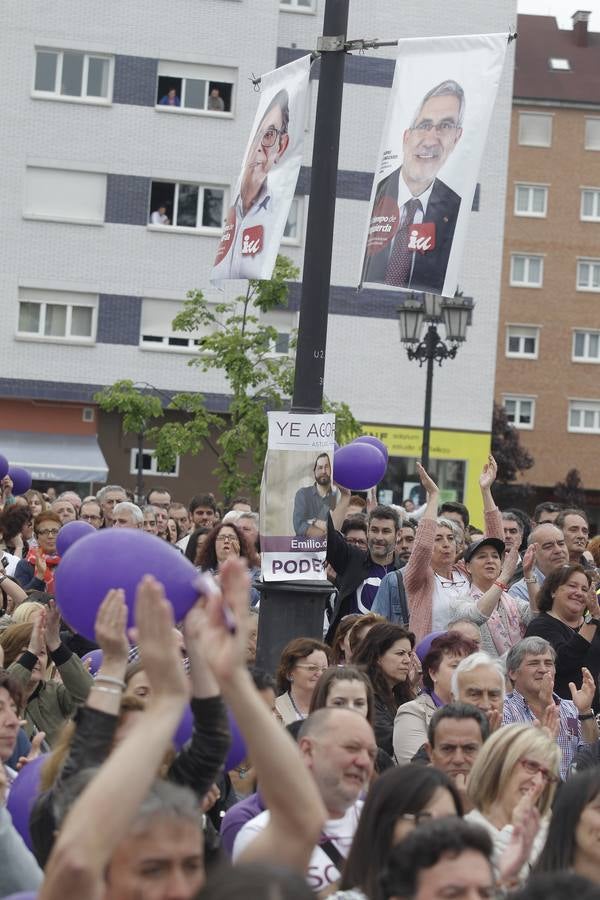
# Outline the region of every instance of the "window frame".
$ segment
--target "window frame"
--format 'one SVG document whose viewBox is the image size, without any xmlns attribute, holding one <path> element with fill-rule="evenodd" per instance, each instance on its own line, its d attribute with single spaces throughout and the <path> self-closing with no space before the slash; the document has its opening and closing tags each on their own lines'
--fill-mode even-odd
<svg viewBox="0 0 600 900">
<path fill-rule="evenodd" d="M 517 142 L 519 146 L 539 148 L 552 148 L 553 128 L 553 115 L 549 113 L 543 113 L 527 110 L 519 111 L 519 116 L 517 136 Z M 521 127 L 522 117 L 525 116 L 543 118 L 550 121 L 550 128 L 549 143 L 537 143 L 525 142 L 522 140 Z"/>
<path fill-rule="evenodd" d="M 568 433 L 597 435 L 600 434 L 600 400 L 586 400 L 569 398 L 568 402 L 567 425 L 567 429 Z M 583 426 L 573 426 L 571 423 L 571 414 L 574 410 L 583 413 L 592 411 L 595 415 L 596 421 L 596 425 L 590 428 Z"/>
<path fill-rule="evenodd" d="M 287 3 L 283 0 L 279 0 L 279 7 L 280 11 L 304 14 L 315 15 L 317 11 L 317 0 L 311 0 L 311 4 L 310 8 L 306 7 L 298 6 L 298 0 L 291 0 Z"/>
<path fill-rule="evenodd" d="M 150 469 L 142 468 L 142 474 L 151 476 L 171 478 L 175 478 L 179 477 L 180 463 L 180 455 L 177 454 L 175 462 L 175 472 L 168 472 L 157 471 L 156 464 L 155 450 L 142 448 L 142 455 L 146 454 L 151 457 L 151 465 Z M 136 458 L 139 450 L 136 446 L 130 449 L 130 475 L 136 475 L 138 471 L 136 463 Z"/>
<path fill-rule="evenodd" d="M 540 326 L 534 325 L 526 325 L 518 323 L 506 323 L 505 338 L 505 357 L 509 358 L 531 360 L 537 360 L 539 355 L 540 331 Z M 509 334 L 511 329 L 523 331 L 534 331 L 535 349 L 533 353 L 527 353 L 523 351 L 511 351 L 509 347 L 509 341 L 511 337 L 517 337 L 523 341 L 527 338 L 533 335 L 518 334 L 514 335 Z"/>
<path fill-rule="evenodd" d="M 540 184 L 519 182 L 514 182 L 514 199 L 513 212 L 515 216 L 522 217 L 546 218 L 548 209 L 548 185 L 544 184 Z M 544 208 L 543 212 L 537 212 L 530 209 L 534 190 L 543 190 L 544 194 Z M 528 208 L 526 211 L 519 210 L 517 206 L 517 198 L 519 189 L 526 189 L 530 192 Z"/>
<path fill-rule="evenodd" d="M 535 425 L 536 397 L 530 395 L 508 394 L 502 394 L 502 405 L 508 418 L 508 413 L 506 409 L 506 402 L 511 401 L 515 403 L 515 421 L 508 423 L 513 427 L 520 430 L 534 430 Z M 531 420 L 528 424 L 518 421 L 520 415 L 521 405 L 524 401 L 531 404 Z"/>
<path fill-rule="evenodd" d="M 593 152 L 600 152 L 600 139 L 597 146 L 589 146 L 588 142 L 588 138 L 587 129 L 588 122 L 597 122 L 600 130 L 600 116 L 585 116 L 584 141 L 584 149 Z"/>
<path fill-rule="evenodd" d="M 581 197 L 580 202 L 580 221 L 587 222 L 600 222 L 600 187 L 581 187 L 580 190 Z M 596 215 L 584 215 L 584 197 L 585 193 L 594 195 L 594 204 Z"/>
<path fill-rule="evenodd" d="M 572 347 L 571 358 L 572 362 L 580 364 L 600 364 L 600 329 L 587 329 L 579 327 L 572 329 Z M 594 357 L 589 354 L 589 339 L 592 334 L 598 336 L 599 345 L 598 356 Z M 576 339 L 578 335 L 584 335 L 584 354 L 580 356 L 576 355 L 575 350 Z"/>
<path fill-rule="evenodd" d="M 527 288 L 532 289 L 540 289 L 543 287 L 544 275 L 544 255 L 532 253 L 515 252 L 510 254 L 510 272 L 509 283 L 511 287 Z M 540 279 L 539 283 L 525 280 L 523 281 L 516 281 L 514 275 L 514 263 L 517 258 L 521 258 L 526 261 L 525 270 L 526 276 L 529 272 L 529 260 L 534 259 L 540 260 Z"/>
<path fill-rule="evenodd" d="M 106 53 L 68 48 L 61 48 L 49 46 L 36 45 L 31 92 L 31 98 L 94 105 L 111 106 L 112 102 L 114 83 L 114 55 Z M 83 54 L 82 85 L 82 94 L 77 96 L 62 94 L 58 88 L 60 86 L 65 52 Z M 58 57 L 55 76 L 55 87 L 53 91 L 46 91 L 35 88 L 35 83 L 37 67 L 37 52 L 56 53 Z M 107 90 L 107 97 L 87 96 L 87 82 L 89 70 L 89 61 L 92 57 L 108 61 Z"/>
<path fill-rule="evenodd" d="M 577 259 L 576 274 L 576 289 L 578 292 L 595 293 L 600 293 L 600 271 L 599 272 L 599 282 L 598 287 L 589 286 L 580 286 L 580 278 L 579 274 L 581 265 L 584 264 L 589 265 L 592 267 L 597 266 L 599 270 L 600 270 L 600 258 L 578 257 Z"/>
<path fill-rule="evenodd" d="M 222 236 L 223 225 L 230 207 L 230 185 L 223 183 L 219 184 L 162 178 L 156 178 L 150 180 L 150 193 L 147 217 L 147 230 L 165 233 L 171 232 L 201 235 Z M 199 200 L 196 211 L 196 221 L 198 221 L 198 212 L 204 204 L 200 202 L 200 190 L 210 189 L 223 191 L 223 207 L 222 220 L 220 226 L 206 226 L 202 225 L 194 227 L 175 224 L 177 216 L 180 185 L 191 185 L 199 188 Z M 164 224 L 158 225 L 150 222 L 150 217 L 153 211 L 150 207 L 152 206 L 152 192 L 155 185 L 160 183 L 173 186 L 174 188 L 171 224 Z"/>
<path fill-rule="evenodd" d="M 297 237 L 292 237 L 283 235 L 281 243 L 287 246 L 301 246 L 303 241 L 305 213 L 306 208 L 305 197 L 302 195 L 295 195 L 292 199 L 292 205 L 295 201 L 297 204 Z"/>
<path fill-rule="evenodd" d="M 26 288 L 23 296 L 19 295 L 17 301 L 17 321 L 15 333 L 15 340 L 49 343 L 58 343 L 71 345 L 95 346 L 97 341 L 98 306 L 99 304 L 97 296 L 94 302 L 75 301 L 67 303 L 62 300 L 52 300 L 51 295 L 43 300 L 26 297 Z M 47 306 L 59 306 L 66 307 L 65 330 L 65 335 L 48 335 L 44 333 L 46 318 Z M 91 328 L 91 333 L 89 337 L 78 335 L 71 335 L 70 331 L 72 324 L 73 307 L 84 307 L 92 309 Z M 19 325 L 21 307 L 22 303 L 30 303 L 41 307 L 40 311 L 38 331 L 34 332 L 21 331 Z M 52 295 L 52 290 L 48 290 L 48 294 Z"/>
<path fill-rule="evenodd" d="M 549 69 L 552 71 L 569 72 L 573 70 L 572 69 L 569 59 L 564 57 L 548 57 Z M 562 63 L 566 63 L 566 65 L 559 65 Z"/>
</svg>

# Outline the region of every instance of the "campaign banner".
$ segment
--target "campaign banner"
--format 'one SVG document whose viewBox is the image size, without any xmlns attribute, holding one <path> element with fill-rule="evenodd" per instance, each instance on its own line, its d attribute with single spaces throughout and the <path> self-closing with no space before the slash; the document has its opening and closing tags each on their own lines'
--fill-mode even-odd
<svg viewBox="0 0 600 900">
<path fill-rule="evenodd" d="M 507 33 L 401 40 L 372 190 L 362 260 L 360 283 L 382 289 L 427 292 L 452 298 L 457 288 L 467 229 L 481 161 L 508 44 Z"/>
<path fill-rule="evenodd" d="M 282 412 L 268 412 L 268 448 L 263 472 L 260 505 L 260 537 L 263 581 L 301 580 L 327 580 L 324 565 L 326 554 L 327 515 L 335 508 L 337 492 L 333 485 L 333 459 L 335 432 L 335 416 L 331 414 L 301 414 Z"/>
<path fill-rule="evenodd" d="M 272 274 L 294 194 L 302 160 L 311 57 L 307 55 L 262 76 L 259 104 L 234 192 L 232 204 L 228 211 L 210 278 L 212 284 L 231 279 L 270 279 Z"/>
</svg>

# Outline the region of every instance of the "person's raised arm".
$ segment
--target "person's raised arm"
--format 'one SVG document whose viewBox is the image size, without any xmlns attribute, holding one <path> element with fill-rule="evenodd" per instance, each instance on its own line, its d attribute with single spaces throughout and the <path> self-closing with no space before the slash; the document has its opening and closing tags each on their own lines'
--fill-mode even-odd
<svg viewBox="0 0 600 900">
<path fill-rule="evenodd" d="M 494 611 L 500 599 L 502 592 L 506 592 L 518 564 L 519 553 L 518 552 L 518 547 L 514 546 L 509 552 L 505 554 L 500 574 L 492 586 L 476 601 L 476 605 L 479 610 L 484 616 L 489 617 Z"/>
<path fill-rule="evenodd" d="M 538 545 L 534 543 L 528 546 L 523 556 L 522 562 L 523 576 L 527 589 L 530 607 L 534 616 L 539 613 L 538 603 L 538 599 L 540 591 L 540 586 L 534 573 Z"/>
<path fill-rule="evenodd" d="M 136 607 L 136 622 L 143 666 L 152 688 L 151 698 L 146 709 L 85 789 L 69 812 L 60 831 L 46 869 L 46 877 L 37 900 L 97 900 L 104 895 L 103 880 L 106 867 L 119 842 L 125 837 L 134 818 L 156 777 L 180 720 L 189 695 L 188 684 L 173 631 L 173 614 L 161 585 L 147 575 L 138 587 Z"/>
<path fill-rule="evenodd" d="M 496 537 L 504 541 L 504 534 L 501 514 L 492 496 L 491 488 L 497 477 L 497 463 L 491 453 L 483 467 L 479 480 L 483 504 L 485 523 L 485 537 Z"/>
<path fill-rule="evenodd" d="M 269 824 L 241 854 L 240 861 L 276 861 L 304 873 L 326 817 L 325 811 L 314 781 L 306 767 L 292 738 L 276 721 L 258 694 L 245 663 L 249 579 L 243 561 L 231 558 L 222 565 L 220 582 L 222 594 L 216 593 L 207 600 L 206 619 L 202 632 L 204 653 L 220 686 L 224 697 L 245 739 L 249 757 L 253 762 L 264 803 L 270 813 Z M 235 622 L 234 633 L 230 622 L 232 615 Z M 223 612 L 227 608 L 230 616 Z"/>
<path fill-rule="evenodd" d="M 416 462 L 417 474 L 426 493 L 425 510 L 417 528 L 412 553 L 402 572 L 403 580 L 409 595 L 417 591 L 426 583 L 430 570 L 437 526 L 437 521 L 439 497 L 439 488 L 420 463 Z M 415 610 L 413 605 L 410 611 L 412 615 Z"/>
<path fill-rule="evenodd" d="M 335 509 L 330 513 L 335 529 L 339 531 L 347 515 L 351 493 L 349 489 L 336 485 L 340 493 Z"/>
<path fill-rule="evenodd" d="M 438 514 L 439 494 L 439 489 L 437 485 L 419 462 L 416 462 L 417 471 L 421 484 L 425 490 L 426 494 L 426 499 L 425 510 L 420 520 L 433 519 L 437 519 Z"/>
</svg>

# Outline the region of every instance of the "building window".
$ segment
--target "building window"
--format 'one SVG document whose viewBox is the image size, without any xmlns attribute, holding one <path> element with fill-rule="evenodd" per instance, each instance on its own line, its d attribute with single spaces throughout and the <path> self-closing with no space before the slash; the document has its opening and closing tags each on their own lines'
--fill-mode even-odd
<svg viewBox="0 0 600 900">
<path fill-rule="evenodd" d="M 104 223 L 105 213 L 107 176 L 103 173 L 41 167 L 27 167 L 25 175 L 24 204 L 23 217 L 83 224 L 100 225 Z"/>
<path fill-rule="evenodd" d="M 273 356 L 288 355 L 290 351 L 290 347 L 292 334 L 297 323 L 297 314 L 290 311 L 271 311 L 260 316 L 260 324 L 269 326 L 275 331 L 275 336 L 270 345 L 269 350 L 269 354 Z"/>
<path fill-rule="evenodd" d="M 581 192 L 581 208 L 580 217 L 582 221 L 600 221 L 600 189 L 584 188 Z"/>
<path fill-rule="evenodd" d="M 534 398 L 530 398 L 515 396 L 504 396 L 503 403 L 507 420 L 517 428 L 522 429 L 533 429 L 534 424 L 535 402 Z"/>
<path fill-rule="evenodd" d="M 142 304 L 140 339 L 140 347 L 150 350 L 157 350 L 175 352 L 184 352 L 190 354 L 197 352 L 200 337 L 210 333 L 208 329 L 200 330 L 191 336 L 188 332 L 175 332 L 172 323 L 177 314 L 183 310 L 183 303 L 160 299 L 144 298 Z"/>
<path fill-rule="evenodd" d="M 222 187 L 181 182 L 152 181 L 151 186 L 149 218 L 149 225 L 206 230 L 221 233 L 226 206 L 226 188 Z"/>
<path fill-rule="evenodd" d="M 167 471 L 158 470 L 157 462 L 154 455 L 155 451 L 151 450 L 143 449 L 141 454 L 142 470 L 142 474 L 164 477 L 178 477 L 180 459 L 178 455 L 176 458 L 173 467 Z M 139 450 L 133 447 L 130 452 L 130 474 L 135 475 L 138 471 Z"/>
<path fill-rule="evenodd" d="M 590 118 L 585 119 L 585 149 L 590 150 L 600 150 L 600 118 Z"/>
<path fill-rule="evenodd" d="M 539 328 L 534 326 L 530 326 L 508 325 L 506 331 L 506 357 L 518 358 L 537 359 L 538 355 L 539 333 Z"/>
<path fill-rule="evenodd" d="M 573 348 L 572 357 L 573 361 L 600 363 L 600 332 L 596 331 L 575 330 L 573 334 Z"/>
<path fill-rule="evenodd" d="M 298 196 L 294 196 L 285 226 L 282 242 L 283 244 L 297 245 L 301 243 L 303 219 L 304 207 L 304 197 Z"/>
<path fill-rule="evenodd" d="M 19 338 L 36 339 L 50 341 L 64 341 L 76 343 L 94 343 L 96 332 L 97 306 L 97 295 L 81 294 L 58 291 L 20 288 L 17 333 Z"/>
<path fill-rule="evenodd" d="M 591 433 L 596 434 L 600 433 L 600 401 L 594 401 L 574 400 L 569 402 L 569 411 L 568 432 Z"/>
<path fill-rule="evenodd" d="M 237 72 L 234 68 L 216 67 L 170 61 L 159 61 L 156 104 L 160 110 L 180 111 L 196 113 L 227 114 L 232 112 L 234 84 L 237 78 Z"/>
<path fill-rule="evenodd" d="M 301 12 L 316 12 L 316 0 L 280 0 L 280 8 L 283 10 Z"/>
<path fill-rule="evenodd" d="M 586 291 L 592 291 L 596 292 L 600 291 L 600 259 L 584 259 L 577 262 L 577 290 Z"/>
<path fill-rule="evenodd" d="M 523 146 L 546 147 L 550 147 L 552 140 L 552 116 L 547 114 L 535 113 L 525 113 L 523 112 L 519 114 L 519 122 L 518 143 Z"/>
<path fill-rule="evenodd" d="M 95 102 L 109 101 L 112 91 L 112 57 L 75 51 L 40 48 L 36 50 L 36 62 L 34 82 L 34 95 L 38 96 Z"/>
<path fill-rule="evenodd" d="M 571 71 L 570 61 L 565 58 L 549 58 L 549 65 L 550 69 L 558 71 Z"/>
<path fill-rule="evenodd" d="M 516 216 L 545 217 L 547 214 L 547 205 L 548 189 L 544 186 L 521 184 L 515 185 L 515 197 L 514 212 Z"/>
<path fill-rule="evenodd" d="M 511 257 L 511 265 L 510 282 L 511 286 L 530 287 L 542 288 L 543 278 L 543 257 L 539 256 L 534 256 L 513 254 Z"/>
</svg>

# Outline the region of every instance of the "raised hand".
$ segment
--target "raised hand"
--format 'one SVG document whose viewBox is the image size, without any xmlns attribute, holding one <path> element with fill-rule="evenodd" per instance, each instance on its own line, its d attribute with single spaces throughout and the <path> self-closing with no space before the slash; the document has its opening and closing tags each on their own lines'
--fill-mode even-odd
<svg viewBox="0 0 600 900">
<path fill-rule="evenodd" d="M 61 642 L 60 637 L 60 626 L 61 616 L 55 601 L 52 600 L 48 603 L 46 619 L 46 643 L 50 651 L 54 651 L 59 647 Z"/>
<path fill-rule="evenodd" d="M 202 631 L 201 640 L 203 654 L 217 680 L 221 684 L 233 678 L 237 671 L 245 668 L 245 662 L 247 639 L 250 578 L 245 562 L 237 557 L 225 561 L 220 571 L 220 591 L 213 592 L 207 599 L 205 608 L 206 618 Z"/>
<path fill-rule="evenodd" d="M 34 571 L 35 577 L 43 581 L 47 570 L 47 565 L 42 551 L 38 548 L 35 553 L 35 558 Z"/>
<path fill-rule="evenodd" d="M 103 653 L 103 662 L 110 660 L 127 662 L 130 647 L 126 632 L 127 616 L 128 612 L 125 602 L 125 595 L 122 589 L 113 589 L 108 591 L 98 610 L 95 622 L 95 634 L 96 640 Z"/>
<path fill-rule="evenodd" d="M 539 694 L 539 701 L 546 706 L 553 704 L 554 674 L 552 671 L 546 671 L 542 678 Z"/>
<path fill-rule="evenodd" d="M 518 877 L 521 869 L 528 861 L 531 855 L 533 844 L 540 827 L 540 814 L 535 804 L 537 800 L 536 792 L 533 790 L 523 795 L 513 810 L 512 823 L 513 828 L 510 842 L 502 854 L 498 863 L 500 882 L 509 882 Z"/>
<path fill-rule="evenodd" d="M 439 489 L 437 485 L 419 462 L 417 462 L 416 465 L 417 473 L 419 477 L 420 481 L 428 496 L 439 494 Z"/>
<path fill-rule="evenodd" d="M 503 718 L 503 714 L 501 710 L 493 709 L 488 716 L 489 727 L 492 733 L 499 729 L 502 724 Z"/>
<path fill-rule="evenodd" d="M 540 719 L 536 719 L 533 723 L 535 727 L 543 728 L 547 729 L 553 739 L 557 740 L 560 730 L 560 719 L 558 706 L 553 701 L 546 706 Z"/>
<path fill-rule="evenodd" d="M 589 712 L 591 708 L 595 692 L 595 682 L 593 677 L 588 669 L 584 667 L 581 672 L 583 677 L 581 689 L 577 690 L 575 683 L 569 682 L 569 687 L 573 701 L 580 715 Z"/>
<path fill-rule="evenodd" d="M 600 618 L 600 606 L 598 596 L 596 592 L 595 584 L 592 582 L 589 587 L 588 592 L 586 606 L 588 611 L 593 618 Z"/>
<path fill-rule="evenodd" d="M 506 584 L 508 584 L 512 578 L 518 565 L 519 559 L 519 551 L 517 546 L 514 546 L 505 554 L 499 580 Z"/>
<path fill-rule="evenodd" d="M 45 607 L 32 618 L 33 627 L 28 650 L 38 657 L 46 645 L 46 624 L 47 612 Z"/>
<path fill-rule="evenodd" d="M 174 624 L 172 607 L 165 596 L 163 586 L 151 576 L 146 575 L 139 584 L 136 594 L 135 616 L 141 660 L 152 689 L 152 702 L 167 698 L 172 702 L 185 703 L 189 695 L 189 686 L 182 662 L 178 644 L 173 634 Z"/>
<path fill-rule="evenodd" d="M 537 543 L 533 543 L 528 546 L 523 556 L 522 563 L 523 572 L 525 577 L 528 578 L 532 577 L 534 566 L 535 568 L 536 555 L 538 547 Z"/>
<path fill-rule="evenodd" d="M 497 464 L 491 453 L 488 457 L 487 461 L 484 465 L 479 480 L 481 490 L 486 490 L 491 489 L 492 484 L 495 482 L 497 475 Z"/>
<path fill-rule="evenodd" d="M 46 737 L 45 732 L 41 731 L 36 733 L 31 742 L 31 747 L 29 753 L 25 756 L 20 756 L 15 767 L 19 771 L 28 763 L 40 756 L 42 752 L 41 746 Z"/>
</svg>

